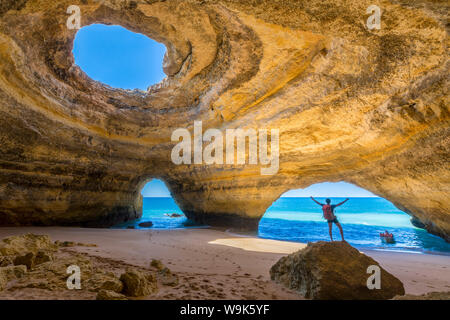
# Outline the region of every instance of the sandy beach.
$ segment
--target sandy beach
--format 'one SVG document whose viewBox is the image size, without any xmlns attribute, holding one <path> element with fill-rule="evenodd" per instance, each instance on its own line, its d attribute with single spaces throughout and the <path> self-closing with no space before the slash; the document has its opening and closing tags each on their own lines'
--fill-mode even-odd
<svg viewBox="0 0 450 320">
<path fill-rule="evenodd" d="M 281 257 L 302 248 L 307 244 L 262 239 L 255 237 L 244 237 L 222 231 L 212 229 L 142 230 L 87 229 L 79 228 L 43 227 L 11 228 L 0 228 L 0 238 L 28 233 L 49 235 L 52 240 L 69 241 L 96 244 L 96 247 L 77 246 L 70 249 L 103 262 L 107 261 L 112 268 L 124 268 L 129 265 L 147 268 L 152 259 L 158 259 L 180 277 L 180 284 L 175 287 L 162 287 L 156 294 L 146 298 L 151 299 L 302 299 L 303 297 L 271 281 L 269 275 L 269 269 Z M 421 294 L 438 291 L 450 291 L 450 256 L 443 255 L 362 250 L 366 254 L 378 261 L 385 269 L 400 279 L 403 283 L 407 294 Z M 0 294 L 0 299 L 30 298 L 32 296 L 39 299 L 56 298 L 45 294 L 36 289 L 29 289 L 28 294 L 21 291 L 5 291 Z M 68 296 L 65 298 L 81 298 L 92 299 L 96 297 L 87 294 L 78 296 Z"/>
</svg>

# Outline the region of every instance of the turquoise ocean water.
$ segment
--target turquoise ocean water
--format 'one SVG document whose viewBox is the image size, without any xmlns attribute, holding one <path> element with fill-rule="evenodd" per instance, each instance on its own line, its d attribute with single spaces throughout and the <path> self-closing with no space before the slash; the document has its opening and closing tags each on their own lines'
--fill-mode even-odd
<svg viewBox="0 0 450 320">
<path fill-rule="evenodd" d="M 419 252 L 429 252 L 450 254 L 450 245 L 441 238 L 432 235 L 422 229 L 416 228 L 410 223 L 410 216 L 399 210 L 388 201 L 382 198 L 351 198 L 348 202 L 336 209 L 335 213 L 343 227 L 346 240 L 355 247 L 388 250 Z M 305 242 L 325 240 L 329 240 L 328 225 L 322 217 L 322 209 L 309 198 L 280 198 L 269 208 L 260 222 L 258 236 L 262 238 L 300 242 Z M 132 225 L 139 229 L 138 224 L 143 221 L 153 221 L 153 228 L 169 229 L 174 228 L 201 227 L 192 223 L 184 217 L 180 218 L 171 218 L 164 215 L 166 213 L 182 213 L 172 198 L 144 198 L 143 209 L 143 216 L 140 220 L 128 222 L 115 227 L 122 228 Z M 386 230 L 395 235 L 396 244 L 382 244 L 378 234 Z M 333 225 L 333 234 L 334 240 L 340 240 L 339 229 Z M 331 198 L 333 203 L 339 203 L 343 198 Z M 325 198 L 317 198 L 319 202 L 324 202 Z"/>
</svg>

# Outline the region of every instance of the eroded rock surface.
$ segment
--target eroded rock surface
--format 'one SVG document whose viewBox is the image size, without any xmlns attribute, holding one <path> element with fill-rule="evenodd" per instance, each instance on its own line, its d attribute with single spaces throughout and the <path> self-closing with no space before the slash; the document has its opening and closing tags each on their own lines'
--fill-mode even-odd
<svg viewBox="0 0 450 320">
<path fill-rule="evenodd" d="M 266 209 L 285 191 L 325 181 L 345 181 L 353 183 L 389 200 L 412 216 L 434 234 L 450 239 L 449 169 L 448 38 L 448 1 L 384 1 L 380 3 L 382 11 L 381 30 L 369 31 L 365 25 L 371 1 L 226 0 L 106 1 L 85 0 L 50 1 L 4 0 L 0 7 L 0 225 L 67 225 L 106 226 L 138 217 L 142 214 L 141 188 L 150 178 L 158 177 L 166 182 L 179 206 L 189 218 L 211 224 L 255 229 Z M 95 23 L 118 24 L 164 43 L 168 49 L 163 68 L 168 76 L 162 83 L 149 88 L 148 92 L 116 90 L 91 80 L 75 65 L 71 51 L 76 30 L 66 28 L 68 5 L 78 5 L 81 9 L 83 26 Z M 203 131 L 209 128 L 280 129 L 280 163 L 277 175 L 265 176 L 260 174 L 261 165 L 173 165 L 170 156 L 173 145 L 171 134 L 177 128 L 192 128 L 194 120 L 203 121 Z"/>
<path fill-rule="evenodd" d="M 123 284 L 122 293 L 128 296 L 136 297 L 143 296 L 147 296 L 153 293 L 157 290 L 157 281 L 155 275 L 150 273 L 144 273 L 140 271 L 133 269 L 128 269 L 125 273 L 121 275 L 120 280 Z"/>
<path fill-rule="evenodd" d="M 86 247 L 86 244 L 76 243 L 72 247 L 56 245 L 70 242 L 69 241 L 52 243 L 47 235 L 26 234 L 7 238 L 0 240 L 0 258 L 7 257 L 0 266 L 0 300 L 5 298 L 34 299 L 75 299 L 122 300 L 131 297 L 149 296 L 158 292 L 158 281 L 161 287 L 172 287 L 178 284 L 178 276 L 166 268 L 159 270 L 158 274 L 151 270 L 129 265 L 123 262 L 89 255 L 81 252 L 77 252 L 75 247 Z M 68 290 L 68 277 L 73 274 L 67 268 L 77 266 L 80 271 L 80 288 L 76 290 Z M 26 248 L 24 244 L 29 246 L 28 253 Z"/>
<path fill-rule="evenodd" d="M 404 295 L 405 291 L 402 282 L 384 269 L 373 259 L 365 255 L 345 242 L 323 242 L 309 243 L 306 248 L 281 258 L 270 270 L 271 279 L 284 285 L 289 288 L 297 291 L 307 298 L 326 300 L 369 300 L 390 299 L 398 295 Z M 380 288 L 369 289 L 367 283 L 369 277 L 373 274 L 373 269 L 370 273 L 366 272 L 370 266 L 378 266 L 380 270 Z"/>
<path fill-rule="evenodd" d="M 0 256 L 24 256 L 30 253 L 37 255 L 40 251 L 42 255 L 45 252 L 53 252 L 57 250 L 57 245 L 53 243 L 48 235 L 37 235 L 29 233 L 30 234 L 26 234 L 18 236 L 13 236 L 5 238 L 0 241 Z"/>
</svg>

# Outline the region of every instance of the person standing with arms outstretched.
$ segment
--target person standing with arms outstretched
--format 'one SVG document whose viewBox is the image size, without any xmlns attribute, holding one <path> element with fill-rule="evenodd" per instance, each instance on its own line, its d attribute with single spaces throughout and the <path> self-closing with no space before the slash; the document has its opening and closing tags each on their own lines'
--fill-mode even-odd
<svg viewBox="0 0 450 320">
<path fill-rule="evenodd" d="M 329 228 L 329 232 L 331 241 L 333 241 L 332 232 L 332 224 L 334 223 L 338 226 L 341 235 L 342 241 L 345 241 L 342 227 L 337 218 L 334 214 L 334 209 L 339 206 L 343 204 L 349 200 L 348 198 L 345 200 L 335 205 L 331 205 L 331 201 L 330 199 L 326 199 L 326 204 L 323 204 L 317 201 L 311 196 L 311 199 L 315 202 L 322 207 L 323 213 L 324 218 L 327 220 Z"/>
</svg>

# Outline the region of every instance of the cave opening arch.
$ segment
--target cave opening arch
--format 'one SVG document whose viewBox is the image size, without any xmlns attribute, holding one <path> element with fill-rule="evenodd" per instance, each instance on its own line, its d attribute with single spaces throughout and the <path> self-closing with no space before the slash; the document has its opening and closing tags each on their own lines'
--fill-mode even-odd
<svg viewBox="0 0 450 320">
<path fill-rule="evenodd" d="M 387 199 L 378 196 L 364 189 L 352 184 L 344 182 L 333 183 L 327 182 L 312 185 L 304 189 L 292 189 L 284 193 L 268 208 L 260 220 L 258 228 L 258 236 L 264 238 L 289 241 L 302 242 L 330 241 L 326 219 L 323 218 L 322 208 L 309 197 L 313 196 L 319 203 L 325 204 L 325 200 L 329 198 L 332 204 L 337 204 L 349 197 L 349 201 L 336 208 L 335 213 L 344 230 L 345 240 L 352 245 L 363 248 L 416 251 L 430 251 L 450 252 L 450 245 L 443 239 L 429 233 L 419 225 L 409 214 L 402 211 Z M 384 243 L 378 234 L 386 232 L 395 234 L 395 243 L 391 244 Z M 341 240 L 338 228 L 333 223 L 333 240 Z"/>
<path fill-rule="evenodd" d="M 127 221 L 114 226 L 114 228 L 139 229 L 171 229 L 182 228 L 190 226 L 192 222 L 186 218 L 184 214 L 172 196 L 172 194 L 166 183 L 163 179 L 151 177 L 142 180 L 137 186 L 136 204 L 142 208 L 142 215 L 136 219 Z"/>
</svg>

